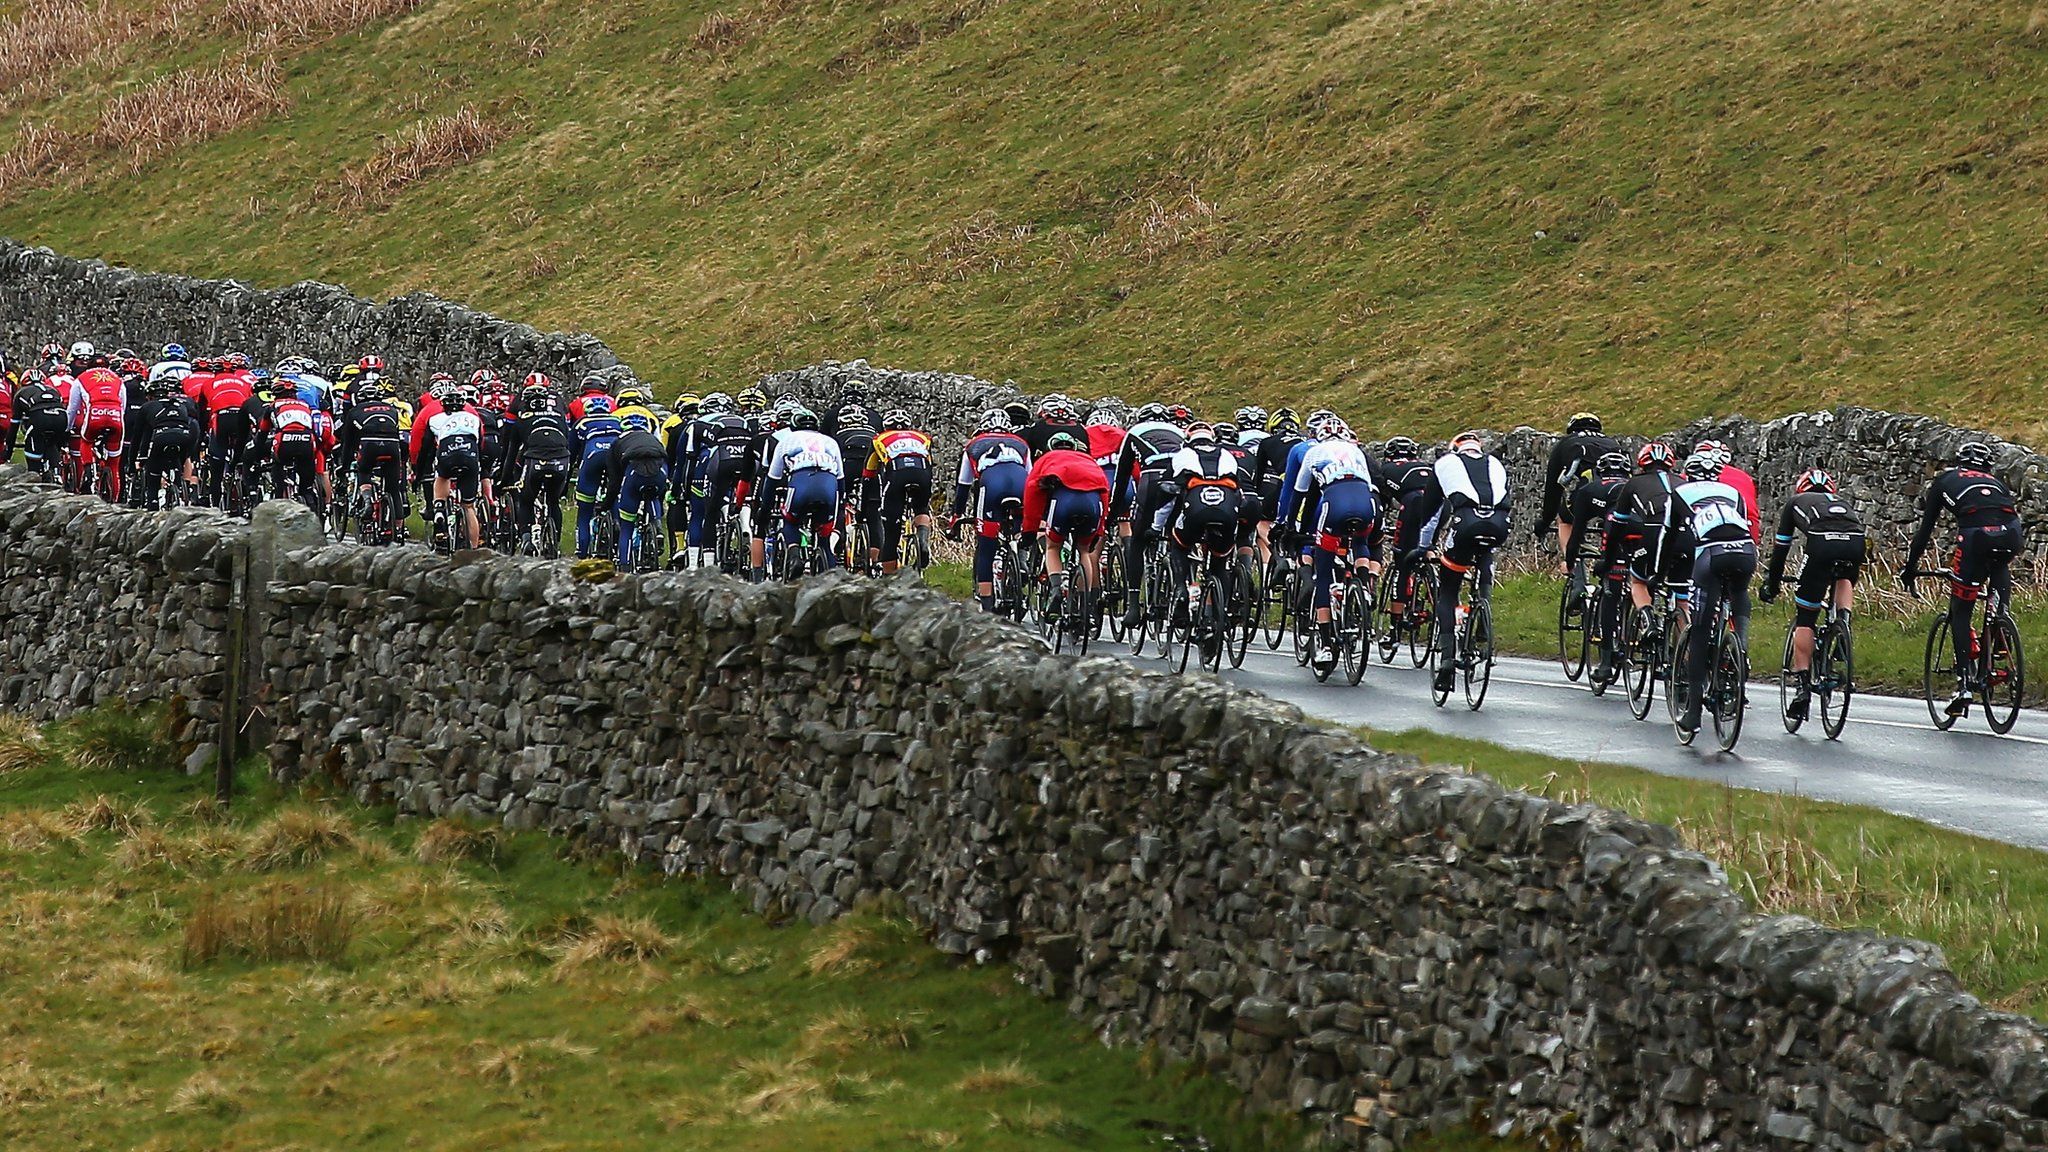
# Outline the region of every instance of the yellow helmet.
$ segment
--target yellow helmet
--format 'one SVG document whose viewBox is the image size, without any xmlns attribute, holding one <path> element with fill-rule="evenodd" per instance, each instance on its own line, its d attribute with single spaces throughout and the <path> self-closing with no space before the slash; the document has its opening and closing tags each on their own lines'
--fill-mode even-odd
<svg viewBox="0 0 2048 1152">
<path fill-rule="evenodd" d="M 695 392 L 685 392 L 678 395 L 673 406 L 677 411 L 688 410 L 695 410 L 701 406 L 701 398 Z"/>
<path fill-rule="evenodd" d="M 622 389 L 617 393 L 616 398 L 619 407 L 634 405 L 646 406 L 651 402 L 651 397 L 647 390 L 634 384 Z"/>
</svg>

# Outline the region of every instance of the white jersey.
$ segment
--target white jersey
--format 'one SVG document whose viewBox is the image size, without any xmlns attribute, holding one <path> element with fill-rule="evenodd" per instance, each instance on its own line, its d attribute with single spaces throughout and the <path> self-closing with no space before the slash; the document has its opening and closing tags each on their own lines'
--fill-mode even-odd
<svg viewBox="0 0 2048 1152">
<path fill-rule="evenodd" d="M 819 431 L 790 429 L 782 432 L 771 447 L 771 461 L 768 474 L 770 479 L 783 479 L 796 472 L 807 470 L 821 470 L 837 478 L 844 478 L 844 468 L 841 448 L 835 440 Z"/>
<path fill-rule="evenodd" d="M 482 437 L 482 422 L 477 413 L 468 407 L 452 411 L 441 411 L 428 417 L 428 431 L 438 450 L 446 452 L 475 452 L 480 449 Z"/>
<path fill-rule="evenodd" d="M 1183 446 L 1172 455 L 1168 468 L 1168 475 L 1177 478 L 1185 476 L 1212 479 L 1237 476 L 1238 470 L 1235 457 L 1215 444 L 1205 445 L 1206 451 L 1200 451 L 1193 445 Z"/>
<path fill-rule="evenodd" d="M 1740 492 L 1730 485 L 1717 481 L 1689 481 L 1676 488 L 1676 496 L 1685 506 L 1680 514 L 1686 516 L 1691 534 L 1696 541 L 1743 538 L 1751 538 L 1751 522 Z"/>
<path fill-rule="evenodd" d="M 1313 444 L 1302 457 L 1295 479 L 1295 491 L 1303 493 L 1310 491 L 1312 486 L 1320 486 L 1326 489 L 1333 483 L 1348 479 L 1371 479 L 1371 465 L 1364 452 L 1356 443 L 1341 439 L 1331 439 Z"/>
<path fill-rule="evenodd" d="M 1467 457 L 1454 452 L 1438 458 L 1434 467 L 1435 481 L 1447 504 L 1461 507 L 1506 508 L 1509 502 L 1509 485 L 1505 468 L 1498 459 L 1490 455 Z"/>
</svg>

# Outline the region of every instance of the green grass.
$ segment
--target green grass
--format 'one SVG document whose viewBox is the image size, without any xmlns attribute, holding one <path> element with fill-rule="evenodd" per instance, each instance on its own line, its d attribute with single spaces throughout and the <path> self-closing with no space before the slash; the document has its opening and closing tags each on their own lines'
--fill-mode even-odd
<svg viewBox="0 0 2048 1152">
<path fill-rule="evenodd" d="M 2048 854 L 1972 837 L 1873 809 L 1713 785 L 1607 764 L 1569 761 L 1422 730 L 1391 732 L 1365 731 L 1374 747 L 1483 773 L 1510 787 L 1572 801 L 1589 800 L 1678 828 L 1690 844 L 1726 866 L 1736 888 L 1763 912 L 1809 914 L 1825 922 L 1920 938 L 1941 946 L 1966 987 L 2000 1007 L 2048 1021 L 2048 952 L 2040 928 L 2048 919 Z"/>
<path fill-rule="evenodd" d="M 1923 411 L 2040 439 L 2048 344 L 2041 325 L 2048 240 L 2027 210 L 2048 188 L 2048 141 L 2036 106 L 2048 18 L 2026 4 L 1771 0 L 1391 4 L 1368 0 L 1146 2 L 921 0 L 796 5 L 788 0 L 428 0 L 412 13 L 319 46 L 250 49 L 210 25 L 200 14 L 62 76 L 53 91 L 0 101 L 0 142 L 32 123 L 86 130 L 111 96 L 173 68 L 274 55 L 291 105 L 246 129 L 174 148 L 136 173 L 113 159 L 0 202 L 0 232 L 82 255 L 273 284 L 314 276 L 380 295 L 426 287 L 507 316 L 599 333 L 665 389 L 699 388 L 830 356 L 1014 377 L 1030 387 L 1371 408 L 1362 431 L 1442 432 L 1470 422 L 1550 424 L 1591 404 L 1631 431 L 1737 410 L 1761 416 L 1852 401 Z M 489 154 L 365 206 L 334 193 L 335 178 L 416 124 L 470 105 L 511 131 Z"/>
<path fill-rule="evenodd" d="M 457 1149 L 518 1145 L 619 1149 L 1156 1148 L 1160 1131 L 1202 1131 L 1226 1148 L 1298 1147 L 1291 1122 L 1245 1115 L 1225 1084 L 1100 1044 L 1055 1005 L 1036 1001 L 1002 969 L 955 965 L 888 908 L 869 909 L 826 929 L 771 924 L 714 880 L 663 879 L 540 835 L 408 820 L 307 794 L 281 795 L 251 762 L 231 816 L 197 800 L 202 784 L 163 768 L 170 751 L 98 761 L 77 751 L 160 747 L 154 719 L 98 712 L 48 734 L 9 722 L 0 736 L 0 999 L 9 1005 L 0 1081 L 0 1143 L 11 1149 L 122 1147 Z M 287 920 L 278 955 L 339 957 L 261 962 L 235 958 L 252 930 L 221 919 L 222 910 L 268 909 Z M 290 909 L 321 898 L 343 931 Z"/>
<path fill-rule="evenodd" d="M 1858 606 L 1853 614 L 1855 670 L 1859 690 L 1919 697 L 1922 692 L 1928 630 L 1946 597 L 1945 589 L 1935 588 L 1926 601 L 1910 601 L 1888 588 L 1881 592 L 1859 586 Z M 1506 577 L 1497 585 L 1494 602 L 1497 638 L 1502 650 L 1553 660 L 1557 657 L 1557 613 L 1562 581 L 1553 575 L 1532 572 Z M 1765 605 L 1753 596 L 1751 646 L 1753 674 L 1768 679 L 1777 676 L 1793 611 L 1789 585 L 1775 604 Z M 2024 642 L 2048 635 L 2048 598 L 2024 592 L 2015 598 L 2014 616 Z M 2039 675 L 2030 676 L 2025 698 L 2035 707 L 2048 702 L 2048 687 Z"/>
</svg>

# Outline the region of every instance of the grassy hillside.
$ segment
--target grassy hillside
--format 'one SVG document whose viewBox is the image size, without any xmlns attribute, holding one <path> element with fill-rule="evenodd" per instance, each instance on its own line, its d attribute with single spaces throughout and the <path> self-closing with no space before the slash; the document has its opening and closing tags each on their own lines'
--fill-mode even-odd
<svg viewBox="0 0 2048 1152">
<path fill-rule="evenodd" d="M 1628 2 L 1121 0 L 680 0 L 108 0 L 156 14 L 152 32 L 107 60 L 0 99 L 0 233 L 146 266 L 279 282 L 319 276 L 374 295 L 424 287 L 545 325 L 594 329 L 657 380 L 697 385 L 832 355 L 1012 376 L 1033 385 L 1366 404 L 1413 428 L 1551 421 L 1590 403 L 1641 429 L 1734 409 L 1758 415 L 1852 400 L 1909 407 L 2043 439 L 2047 243 L 2034 210 L 2048 186 L 2048 140 L 2037 95 L 2048 68 L 2048 10 L 1980 1 L 1633 0 Z M 108 116 L 108 99 L 174 69 L 215 70 L 225 60 L 254 80 L 158 88 L 154 106 L 211 90 L 213 113 L 136 129 L 136 102 Z M 291 35 L 251 36 L 265 21 L 294 20 Z"/>
</svg>

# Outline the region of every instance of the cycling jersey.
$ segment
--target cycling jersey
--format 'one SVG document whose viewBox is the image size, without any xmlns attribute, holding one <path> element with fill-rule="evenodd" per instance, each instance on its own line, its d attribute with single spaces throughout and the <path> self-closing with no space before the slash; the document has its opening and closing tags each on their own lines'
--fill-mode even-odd
<svg viewBox="0 0 2048 1152">
<path fill-rule="evenodd" d="M 1922 517 L 1909 549 L 1908 570 L 1916 568 L 1930 541 L 1935 527 L 1942 513 L 1947 512 L 1954 520 L 1959 533 L 1968 529 L 1999 528 L 2017 524 L 2017 502 L 2011 490 L 1992 473 L 1957 467 L 1939 474 L 1930 482 L 1922 497 Z"/>
<path fill-rule="evenodd" d="M 1546 525 L 1570 510 L 1567 495 L 1592 478 L 1594 465 L 1603 454 L 1621 451 L 1620 443 L 1614 438 L 1598 432 L 1587 431 L 1566 434 L 1555 443 L 1546 463 L 1540 523 Z"/>
<path fill-rule="evenodd" d="M 1687 481 L 1678 487 L 1675 494 L 1678 502 L 1674 518 L 1684 540 L 1692 547 L 1741 539 L 1753 540 L 1753 518 L 1739 490 L 1719 481 Z"/>
<path fill-rule="evenodd" d="M 1773 595 L 1781 581 L 1788 554 L 1795 539 L 1803 535 L 1806 560 L 1793 595 L 1801 627 L 1812 627 L 1831 587 L 1838 579 L 1857 580 L 1868 547 L 1862 522 L 1848 501 L 1836 493 L 1817 490 L 1796 494 L 1788 499 L 1780 515 L 1766 576 L 1765 590 Z"/>
<path fill-rule="evenodd" d="M 579 424 L 588 416 L 613 413 L 617 405 L 614 400 L 607 392 L 587 390 L 569 402 L 567 413 L 571 424 Z"/>
<path fill-rule="evenodd" d="M 1063 432 L 1085 441 L 1088 433 L 1081 424 L 1071 421 L 1053 422 L 1039 419 L 1022 430 L 1020 434 L 1032 451 L 1034 459 L 1049 450 L 1049 442 L 1053 436 Z"/>
<path fill-rule="evenodd" d="M 768 479 L 782 480 L 798 472 L 819 471 L 836 478 L 844 476 L 843 458 L 838 442 L 821 432 L 791 429 L 782 433 L 769 461 Z"/>
<path fill-rule="evenodd" d="M 1576 560 L 1587 537 L 1596 525 L 1603 526 L 1626 482 L 1624 477 L 1602 477 L 1594 476 L 1581 483 L 1572 494 L 1568 513 L 1570 525 L 1564 556 L 1567 563 Z"/>
<path fill-rule="evenodd" d="M 930 468 L 931 438 L 923 432 L 911 430 L 893 430 L 879 434 L 874 438 L 864 471 L 867 476 L 878 476 L 888 471 L 908 468 L 928 473 Z"/>
<path fill-rule="evenodd" d="M 1073 522 L 1085 505 L 1074 504 L 1075 511 L 1067 523 L 1052 525 L 1061 536 L 1086 541 L 1100 531 L 1100 518 L 1106 507 L 1109 483 L 1094 458 L 1081 452 L 1061 449 L 1047 452 L 1033 463 L 1027 476 L 1023 499 L 1023 532 L 1036 532 L 1044 524 L 1060 493 L 1095 493 L 1097 522 L 1092 532 L 1076 532 Z"/>
</svg>

